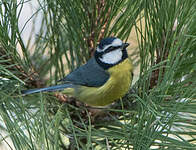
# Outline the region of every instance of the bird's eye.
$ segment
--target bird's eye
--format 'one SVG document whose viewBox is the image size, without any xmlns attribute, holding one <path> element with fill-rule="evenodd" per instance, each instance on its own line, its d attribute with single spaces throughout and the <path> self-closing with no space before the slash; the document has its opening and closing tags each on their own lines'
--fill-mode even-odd
<svg viewBox="0 0 196 150">
<path fill-rule="evenodd" d="M 115 49 L 113 48 L 115 47 L 111 46 L 107 48 L 106 51 L 111 51 Z"/>
</svg>

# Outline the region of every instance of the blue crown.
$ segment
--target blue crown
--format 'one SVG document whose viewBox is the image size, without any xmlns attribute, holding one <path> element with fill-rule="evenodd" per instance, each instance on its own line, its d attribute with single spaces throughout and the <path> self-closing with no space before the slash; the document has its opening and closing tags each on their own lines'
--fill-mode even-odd
<svg viewBox="0 0 196 150">
<path fill-rule="evenodd" d="M 109 38 L 105 38 L 101 40 L 98 46 L 101 50 L 102 49 L 107 45 L 111 44 L 116 38 L 114 37 L 107 37 Z"/>
</svg>

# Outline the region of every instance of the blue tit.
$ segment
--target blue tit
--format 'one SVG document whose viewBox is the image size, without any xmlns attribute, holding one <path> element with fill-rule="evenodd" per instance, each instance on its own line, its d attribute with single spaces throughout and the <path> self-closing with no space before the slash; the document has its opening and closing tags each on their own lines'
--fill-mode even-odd
<svg viewBox="0 0 196 150">
<path fill-rule="evenodd" d="M 98 45 L 95 52 L 93 57 L 85 64 L 81 66 L 69 74 L 64 78 L 60 80 L 61 84 L 44 88 L 34 89 L 27 90 L 22 92 L 24 94 L 28 94 L 49 91 L 60 91 L 64 94 L 75 97 L 76 99 L 81 101 L 91 106 L 105 106 L 110 104 L 116 100 L 124 96 L 128 91 L 131 85 L 132 80 L 133 76 L 133 67 L 131 61 L 129 60 L 126 48 L 128 47 L 129 43 L 124 43 L 118 38 L 113 37 L 109 37 L 102 40 Z"/>
</svg>

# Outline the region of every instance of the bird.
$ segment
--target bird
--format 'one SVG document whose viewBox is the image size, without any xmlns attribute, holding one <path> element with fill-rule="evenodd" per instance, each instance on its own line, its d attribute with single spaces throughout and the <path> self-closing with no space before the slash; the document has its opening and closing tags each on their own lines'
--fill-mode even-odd
<svg viewBox="0 0 196 150">
<path fill-rule="evenodd" d="M 93 56 L 87 61 L 87 63 L 79 67 L 60 80 L 59 79 L 59 84 L 52 86 L 43 88 L 31 89 L 22 91 L 22 94 L 25 95 L 29 94 L 50 91 L 48 92 L 55 91 L 59 91 L 63 94 L 74 97 L 78 100 L 90 106 L 95 107 L 101 107 L 106 106 L 111 104 L 115 101 L 123 97 L 127 93 L 130 88 L 132 82 L 133 76 L 133 68 L 132 61 L 128 57 L 127 49 L 126 49 L 129 45 L 129 43 L 125 43 L 120 39 L 116 37 L 106 37 L 108 38 L 103 38 L 97 46 Z"/>
</svg>

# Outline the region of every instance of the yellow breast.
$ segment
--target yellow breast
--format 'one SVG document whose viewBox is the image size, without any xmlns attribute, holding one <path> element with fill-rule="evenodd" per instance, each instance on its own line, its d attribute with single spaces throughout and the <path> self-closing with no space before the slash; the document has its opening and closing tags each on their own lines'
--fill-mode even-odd
<svg viewBox="0 0 196 150">
<path fill-rule="evenodd" d="M 132 71 L 133 69 L 131 61 L 129 59 L 125 59 L 124 61 L 108 69 L 109 75 L 110 73 L 110 77 L 108 80 L 103 86 L 99 87 L 89 87 L 81 86 L 75 96 L 81 101 L 86 103 L 91 106 L 104 106 L 110 104 L 114 101 L 124 96 L 128 91 L 131 85 L 132 79 Z"/>
</svg>

